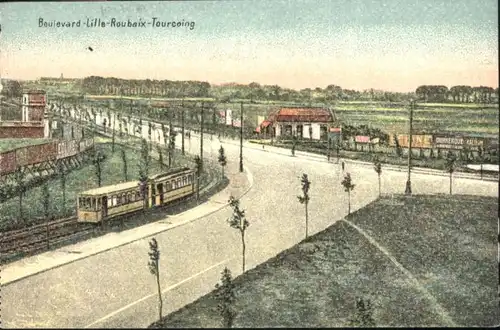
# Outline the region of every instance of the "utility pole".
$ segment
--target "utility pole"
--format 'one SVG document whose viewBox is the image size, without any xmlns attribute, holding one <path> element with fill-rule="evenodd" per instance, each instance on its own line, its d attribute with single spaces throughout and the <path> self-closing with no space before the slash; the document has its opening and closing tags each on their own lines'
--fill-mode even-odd
<svg viewBox="0 0 500 330">
<path fill-rule="evenodd" d="M 330 137 L 330 133 L 328 130 L 327 135 L 327 159 L 329 163 L 330 161 L 330 147 L 331 141 Z M 327 128 L 330 129 L 330 127 Z"/>
<path fill-rule="evenodd" d="M 412 147 L 412 128 L 413 114 L 413 110 L 415 105 L 415 101 L 411 100 L 410 104 L 410 108 L 409 129 L 409 136 L 408 157 L 408 178 L 406 184 L 405 194 L 410 195 L 412 194 L 411 185 L 411 167 Z"/>
<path fill-rule="evenodd" d="M 182 153 L 183 156 L 185 153 L 184 143 L 185 127 L 184 119 L 185 115 L 184 104 L 184 99 L 182 99 L 181 108 L 182 106 L 181 113 L 181 125 L 182 135 L 181 139 L 182 143 L 181 149 Z"/>
<path fill-rule="evenodd" d="M 244 171 L 243 164 L 243 102 L 241 102 L 240 105 L 241 110 L 240 111 L 240 158 L 239 171 L 242 172 Z"/>
<path fill-rule="evenodd" d="M 203 135 L 204 117 L 204 102 L 202 102 L 201 110 L 200 133 L 200 154 L 201 164 L 203 168 Z"/>
</svg>

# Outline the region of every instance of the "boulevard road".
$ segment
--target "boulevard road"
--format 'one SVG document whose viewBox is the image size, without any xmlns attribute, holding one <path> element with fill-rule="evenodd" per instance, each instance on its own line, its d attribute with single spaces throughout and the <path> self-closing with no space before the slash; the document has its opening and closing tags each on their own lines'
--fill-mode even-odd
<svg viewBox="0 0 500 330">
<path fill-rule="evenodd" d="M 145 327 L 158 318 L 158 306 L 156 283 L 147 266 L 148 237 L 121 247 L 9 284 L 2 288 L 2 326 L 10 327 Z M 307 172 L 311 182 L 309 212 L 309 234 L 315 234 L 347 215 L 347 196 L 340 183 L 342 175 L 339 165 L 269 152 L 274 149 L 266 146 L 267 150 L 244 148 L 244 163 L 253 176 L 254 186 L 241 200 L 241 206 L 245 209 L 250 226 L 247 230 L 247 269 L 252 268 L 303 239 L 305 235 L 304 206 L 298 202 L 297 196 L 301 194 L 300 175 Z M 164 292 L 164 315 L 181 307 L 213 289 L 220 278 L 220 273 L 226 265 L 236 275 L 241 274 L 241 243 L 238 231 L 229 227 L 226 221 L 231 214 L 230 209 L 226 208 L 188 224 L 156 235 L 161 253 L 160 267 L 162 288 Z M 347 163 L 345 171 L 350 172 L 356 186 L 351 195 L 351 211 L 361 208 L 378 197 L 378 178 L 371 166 Z M 453 191 L 457 194 L 472 194 L 498 197 L 498 183 L 467 179 L 455 179 Z M 448 177 L 412 174 L 413 193 L 448 193 Z M 405 188 L 406 173 L 382 170 L 382 193 L 403 193 Z M 228 159 L 228 168 L 237 170 L 239 163 L 239 146 L 234 142 L 223 143 Z M 206 134 L 204 141 L 204 157 L 216 157 L 220 142 Z M 199 138 L 193 134 L 189 143 L 186 138 L 185 145 L 194 153 L 199 150 Z M 180 137 L 176 143 L 180 147 Z"/>
</svg>

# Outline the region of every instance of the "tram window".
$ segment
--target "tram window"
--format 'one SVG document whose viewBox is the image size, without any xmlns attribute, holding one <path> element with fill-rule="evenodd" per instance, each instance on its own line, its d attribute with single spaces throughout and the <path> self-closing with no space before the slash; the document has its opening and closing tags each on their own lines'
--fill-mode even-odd
<svg viewBox="0 0 500 330">
<path fill-rule="evenodd" d="M 172 190 L 175 190 L 176 188 L 176 181 L 174 180 L 171 181 L 172 186 Z"/>
<path fill-rule="evenodd" d="M 112 197 L 112 206 L 116 206 L 117 204 L 117 196 L 116 195 Z"/>
<path fill-rule="evenodd" d="M 167 192 L 171 190 L 172 189 L 171 186 L 171 182 L 169 181 L 167 182 L 166 183 L 166 190 Z"/>
<path fill-rule="evenodd" d="M 96 201 L 96 210 L 99 210 L 97 211 L 101 210 L 101 206 L 102 202 L 101 203 L 101 198 L 97 198 Z"/>
<path fill-rule="evenodd" d="M 177 187 L 181 187 L 181 182 L 180 178 L 176 180 L 176 185 Z"/>
<path fill-rule="evenodd" d="M 113 206 L 112 202 L 112 198 L 110 196 L 107 201 L 108 207 L 109 208 Z"/>
<path fill-rule="evenodd" d="M 90 206 L 91 210 L 95 210 L 96 208 L 96 203 L 95 198 L 91 198 L 90 201 L 91 201 L 91 205 Z"/>
</svg>

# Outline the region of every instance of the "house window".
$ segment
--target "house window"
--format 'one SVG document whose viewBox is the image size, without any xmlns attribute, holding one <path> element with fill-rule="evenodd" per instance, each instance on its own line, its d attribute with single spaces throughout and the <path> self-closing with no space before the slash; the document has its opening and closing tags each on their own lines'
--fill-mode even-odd
<svg viewBox="0 0 500 330">
<path fill-rule="evenodd" d="M 297 135 L 297 137 L 302 138 L 303 136 L 303 125 L 297 125 L 296 129 Z"/>
<path fill-rule="evenodd" d="M 327 127 L 322 125 L 320 128 L 320 139 L 325 140 L 327 140 Z"/>
</svg>

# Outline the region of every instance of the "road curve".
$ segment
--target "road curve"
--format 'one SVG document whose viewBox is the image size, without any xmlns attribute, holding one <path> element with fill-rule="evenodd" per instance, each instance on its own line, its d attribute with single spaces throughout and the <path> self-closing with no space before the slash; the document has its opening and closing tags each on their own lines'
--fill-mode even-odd
<svg viewBox="0 0 500 330">
<path fill-rule="evenodd" d="M 6 327 L 145 327 L 158 317 L 156 282 L 147 267 L 148 241 L 144 239 L 13 283 L 2 288 L 2 324 Z M 244 164 L 253 175 L 254 187 L 240 200 L 250 223 L 246 234 L 247 244 L 247 268 L 251 268 L 303 239 L 305 234 L 304 207 L 296 200 L 300 192 L 300 175 L 307 172 L 311 181 L 309 216 L 309 232 L 313 234 L 326 228 L 345 216 L 347 212 L 346 194 L 340 184 L 342 173 L 338 165 L 307 158 L 278 154 L 264 150 L 244 148 Z M 226 265 L 237 275 L 241 273 L 241 244 L 237 231 L 229 227 L 225 220 L 230 216 L 230 210 L 226 208 L 191 223 L 157 235 L 161 256 L 160 264 L 161 282 L 164 293 L 164 315 L 210 291 L 219 280 L 221 271 Z M 378 197 L 378 179 L 372 167 L 348 163 L 345 170 L 350 172 L 356 186 L 351 196 L 351 210 L 357 210 Z M 413 194 L 432 193 L 448 193 L 449 178 L 422 174 L 412 174 Z M 454 180 L 453 193 L 498 196 L 498 183 L 459 178 Z M 402 193 L 405 187 L 406 173 L 386 169 L 382 175 L 382 193 Z M 223 142 L 228 158 L 228 167 L 232 170 L 237 170 L 239 163 L 239 145 Z M 217 150 L 221 143 L 214 137 L 206 136 L 204 140 L 204 152 L 206 157 L 217 157 Z M 199 151 L 199 139 L 193 135 L 189 142 L 192 153 Z"/>
</svg>

